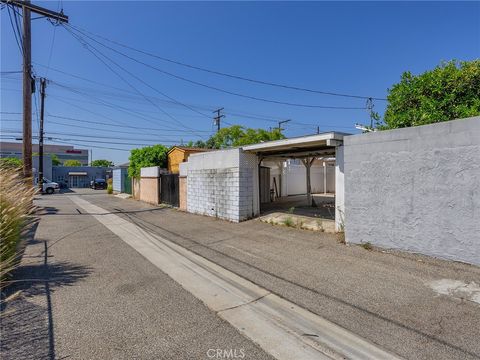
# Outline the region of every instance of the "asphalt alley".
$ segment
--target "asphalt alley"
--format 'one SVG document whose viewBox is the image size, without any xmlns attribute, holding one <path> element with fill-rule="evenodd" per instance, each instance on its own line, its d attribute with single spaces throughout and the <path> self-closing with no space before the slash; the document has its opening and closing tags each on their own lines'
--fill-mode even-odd
<svg viewBox="0 0 480 360">
<path fill-rule="evenodd" d="M 38 197 L 35 202 L 40 208 L 38 224 L 26 248 L 17 286 L 24 294 L 10 307 L 17 312 L 2 319 L 2 359 L 50 359 L 54 358 L 109 359 L 209 359 L 217 350 L 246 355 L 246 359 L 270 359 L 282 356 L 282 347 L 269 345 L 264 326 L 269 326 L 269 337 L 279 323 L 269 324 L 267 319 L 281 315 L 281 322 L 291 331 L 287 336 L 295 339 L 292 349 L 302 342 L 322 356 L 332 357 L 348 350 L 340 347 L 348 336 L 381 351 L 408 359 L 480 359 L 480 309 L 476 299 L 480 268 L 411 254 L 365 250 L 359 247 L 339 244 L 332 235 L 272 226 L 255 220 L 235 224 L 107 195 L 104 191 L 79 189 L 70 193 Z M 162 270 L 94 217 L 107 219 L 113 214 L 111 226 L 125 224 L 132 242 L 148 240 L 152 253 L 178 262 Z M 181 283 L 192 276 L 195 280 L 215 279 L 216 288 L 204 288 L 199 281 Z M 236 295 L 233 304 L 228 297 L 209 297 L 210 292 Z M 339 329 L 337 345 L 326 337 L 334 329 Z M 248 328 L 260 318 L 266 323 Z M 188 272 L 175 279 L 180 269 Z M 195 287 L 203 291 L 193 296 Z M 167 266 L 162 259 L 158 265 Z"/>
<path fill-rule="evenodd" d="M 219 316 L 275 357 L 282 360 L 297 359 L 393 359 L 398 358 L 350 332 L 267 291 L 229 271 L 159 236 L 144 230 L 138 226 L 89 202 L 85 199 L 78 196 L 70 196 L 71 200 L 88 213 L 92 215 L 102 224 L 200 300 Z"/>
<path fill-rule="evenodd" d="M 210 359 L 218 351 L 243 355 L 245 359 L 274 359 L 258 346 L 246 338 L 192 295 L 100 223 L 93 216 L 80 214 L 77 206 L 68 198 L 62 195 L 39 197 L 36 204 L 42 206 L 34 238 L 29 240 L 18 275 L 21 280 L 15 288 L 22 291 L 22 296 L 11 304 L 8 309 L 13 311 L 2 318 L 0 350 L 2 359 L 169 359 Z"/>
</svg>

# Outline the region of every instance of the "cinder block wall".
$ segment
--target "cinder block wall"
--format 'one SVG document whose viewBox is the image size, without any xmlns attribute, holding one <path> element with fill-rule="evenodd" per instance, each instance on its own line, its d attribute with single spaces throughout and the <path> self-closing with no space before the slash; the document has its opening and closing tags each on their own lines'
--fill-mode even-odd
<svg viewBox="0 0 480 360">
<path fill-rule="evenodd" d="M 480 265 L 480 116 L 423 126 L 344 137 L 345 181 L 345 223 L 346 241 L 353 243 L 369 242 L 380 247 L 401 249 Z"/>
<path fill-rule="evenodd" d="M 187 179 L 187 208 L 188 212 L 206 215 L 237 222 L 253 217 L 258 213 L 258 170 L 256 166 L 256 156 L 244 153 L 239 149 L 225 150 L 191 155 L 188 162 Z M 255 183 L 257 189 L 255 194 Z"/>
</svg>

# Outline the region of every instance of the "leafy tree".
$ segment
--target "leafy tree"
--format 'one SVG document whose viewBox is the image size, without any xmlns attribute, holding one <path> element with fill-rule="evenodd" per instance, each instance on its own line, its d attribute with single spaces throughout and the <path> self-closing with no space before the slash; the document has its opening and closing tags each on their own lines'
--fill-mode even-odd
<svg viewBox="0 0 480 360">
<path fill-rule="evenodd" d="M 56 154 L 50 153 L 49 154 L 45 154 L 51 157 L 52 162 L 52 166 L 60 166 L 61 164 L 61 162 Z M 39 156 L 39 153 L 37 152 L 32 153 L 33 156 Z"/>
<path fill-rule="evenodd" d="M 61 164 L 61 162 L 56 154 L 49 154 L 51 158 L 52 162 L 52 166 L 60 166 Z"/>
<path fill-rule="evenodd" d="M 6 158 L 0 158 L 0 167 L 5 168 L 19 168 L 23 166 L 23 162 L 21 159 L 12 157 L 8 157 Z"/>
<path fill-rule="evenodd" d="M 63 166 L 67 166 L 73 167 L 78 166 L 82 166 L 81 162 L 78 160 L 73 159 L 69 159 L 64 161 Z"/>
<path fill-rule="evenodd" d="M 186 146 L 193 147 L 208 148 L 217 149 L 226 148 L 234 146 L 240 146 L 274 140 L 283 139 L 284 135 L 277 129 L 269 131 L 262 129 L 256 129 L 248 128 L 238 125 L 233 125 L 233 126 L 220 129 L 217 133 L 212 136 L 205 142 L 201 141 L 193 142 L 189 142 Z"/>
<path fill-rule="evenodd" d="M 480 60 L 460 62 L 452 61 L 443 63 L 432 70 L 416 76 L 408 72 L 403 73 L 400 82 L 389 89 L 388 102 L 384 118 L 385 128 L 400 128 L 421 125 L 480 115 Z"/>
<path fill-rule="evenodd" d="M 91 162 L 91 166 L 96 167 L 110 167 L 114 166 L 114 163 L 111 161 L 103 159 L 96 159 L 98 160 L 94 160 Z"/>
<path fill-rule="evenodd" d="M 129 159 L 130 162 L 128 170 L 129 176 L 138 178 L 140 175 L 140 169 L 143 167 L 158 166 L 166 168 L 167 164 L 167 156 L 168 148 L 162 145 L 158 144 L 155 145 L 137 149 L 132 149 Z"/>
</svg>

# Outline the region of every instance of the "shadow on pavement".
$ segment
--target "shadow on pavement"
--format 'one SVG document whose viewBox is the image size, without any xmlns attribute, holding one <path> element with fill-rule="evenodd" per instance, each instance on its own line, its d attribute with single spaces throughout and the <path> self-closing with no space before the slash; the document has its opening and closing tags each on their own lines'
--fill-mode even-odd
<svg viewBox="0 0 480 360">
<path fill-rule="evenodd" d="M 21 295 L 2 310 L 0 329 L 2 336 L 0 351 L 3 359 L 55 359 L 55 346 L 51 296 L 55 289 L 64 286 L 71 286 L 88 276 L 92 272 L 89 268 L 81 265 L 63 262 L 48 264 L 48 243 L 44 242 L 43 262 L 29 263 L 20 267 L 16 270 L 11 284 L 6 291 L 6 296 L 21 290 Z"/>
</svg>

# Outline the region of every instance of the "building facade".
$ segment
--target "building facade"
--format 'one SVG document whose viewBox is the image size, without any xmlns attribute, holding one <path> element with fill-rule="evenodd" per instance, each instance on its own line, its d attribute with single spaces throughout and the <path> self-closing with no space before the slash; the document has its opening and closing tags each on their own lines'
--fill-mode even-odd
<svg viewBox="0 0 480 360">
<path fill-rule="evenodd" d="M 208 151 L 209 149 L 194 148 L 174 146 L 169 150 L 168 155 L 168 171 L 175 174 L 179 172 L 179 164 L 187 161 L 189 156 L 192 154 Z"/>
<path fill-rule="evenodd" d="M 53 145 L 45 144 L 44 147 L 44 155 L 51 154 L 56 155 L 61 163 L 62 164 L 67 160 L 79 160 L 82 166 L 87 166 L 89 162 L 88 149 L 77 149 L 72 146 L 58 145 Z M 22 142 L 0 142 L 0 158 L 12 157 L 17 158 L 22 158 Z M 32 144 L 32 153 L 39 153 L 38 144 Z"/>
<path fill-rule="evenodd" d="M 52 181 L 59 183 L 61 187 L 76 188 L 88 188 L 90 185 L 90 181 L 97 179 L 103 179 L 105 180 L 109 178 L 109 174 L 111 174 L 111 168 L 99 167 L 94 167 L 86 166 L 76 167 L 54 166 L 52 169 Z"/>
</svg>

